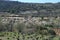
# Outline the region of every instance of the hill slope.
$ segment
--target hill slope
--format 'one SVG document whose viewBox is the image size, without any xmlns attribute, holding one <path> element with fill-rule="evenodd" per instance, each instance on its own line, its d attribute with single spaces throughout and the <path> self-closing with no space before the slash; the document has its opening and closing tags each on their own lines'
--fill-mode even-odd
<svg viewBox="0 0 60 40">
<path fill-rule="evenodd" d="M 25 3 L 14 1 L 0 1 L 0 12 L 7 12 L 17 14 L 32 14 L 41 15 L 48 16 L 46 15 L 51 16 L 60 16 L 60 3 Z"/>
</svg>

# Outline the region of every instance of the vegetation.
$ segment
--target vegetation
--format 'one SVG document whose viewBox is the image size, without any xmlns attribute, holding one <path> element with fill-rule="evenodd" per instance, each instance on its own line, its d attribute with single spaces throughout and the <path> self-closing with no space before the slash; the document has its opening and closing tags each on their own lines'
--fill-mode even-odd
<svg viewBox="0 0 60 40">
<path fill-rule="evenodd" d="M 50 28 L 53 28 L 53 25 L 46 25 L 48 24 L 44 25 L 45 24 L 39 25 L 31 23 L 25 24 L 27 23 L 21 23 L 17 22 L 12 24 L 12 22 L 6 23 L 2 23 L 0 20 L 1 25 L 0 23 L 0 37 L 5 37 L 6 38 L 7 36 L 7 39 L 5 40 L 14 40 L 14 39 L 18 40 L 22 39 L 20 40 L 31 40 L 29 39 L 34 40 L 41 40 L 39 39 L 44 40 L 54 40 L 55 38 L 56 37 L 58 37 L 59 37 L 59 38 L 58 38 L 55 39 L 60 40 L 60 37 L 59 36 L 56 35 L 55 31 Z M 32 29 L 33 27 L 33 30 L 28 30 L 31 29 Z M 3 38 L 3 39 L 4 39 L 5 38 Z"/>
<path fill-rule="evenodd" d="M 59 8 L 60 3 L 43 3 L 45 4 L 41 3 L 25 3 L 14 1 L 0 1 L 0 12 L 6 12 L 16 14 L 32 14 L 33 16 L 60 16 L 59 14 L 60 12 L 60 6 Z M 47 14 L 48 15 L 46 15 L 46 14 Z"/>
<path fill-rule="evenodd" d="M 45 4 L 41 3 L 40 4 L 38 3 L 25 3 L 14 1 L 0 1 L 0 14 L 2 14 L 4 15 L 0 15 L 1 16 L 2 16 L 1 18 L 0 16 L 0 38 L 3 38 L 1 39 L 0 40 L 60 40 L 60 36 L 57 36 L 55 30 L 54 32 L 53 28 L 60 28 L 60 19 L 57 19 L 57 16 L 60 16 L 59 14 L 60 12 L 60 6 L 59 8 L 60 4 L 60 3 L 43 3 Z M 5 18 L 7 15 L 7 17 L 11 14 L 19 14 L 23 15 L 21 14 L 25 15 L 24 18 L 25 16 L 27 20 L 28 16 L 28 15 L 32 15 L 32 17 L 35 16 L 33 17 L 37 16 L 41 16 L 42 19 L 38 21 L 44 21 L 44 16 L 51 16 L 49 17 L 54 16 L 56 16 L 52 19 L 51 23 L 52 22 L 51 24 L 46 23 L 48 24 L 41 23 L 41 24 L 40 26 L 37 22 L 37 24 L 29 21 L 28 19 L 26 23 L 26 21 L 21 23 L 20 22 L 16 22 L 12 20 L 11 19 L 8 23 L 8 21 L 4 22 L 6 23 L 2 22 L 2 18 L 3 17 Z M 7 14 L 5 14 L 6 11 Z M 9 13 L 10 13 L 10 14 L 9 15 Z M 13 15 L 13 17 L 14 17 L 14 16 Z M 6 19 L 4 19 L 4 20 L 5 20 Z M 18 18 L 18 20 L 19 20 L 19 19 Z M 50 19 L 49 18 L 49 20 L 50 20 Z M 34 22 L 35 22 L 35 21 L 34 20 Z"/>
</svg>

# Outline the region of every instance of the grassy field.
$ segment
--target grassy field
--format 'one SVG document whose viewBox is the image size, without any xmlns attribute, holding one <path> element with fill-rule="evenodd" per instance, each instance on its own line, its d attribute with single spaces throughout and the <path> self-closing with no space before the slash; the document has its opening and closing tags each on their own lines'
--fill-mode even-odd
<svg viewBox="0 0 60 40">
<path fill-rule="evenodd" d="M 49 35 L 51 36 L 47 35 L 43 35 L 37 34 L 39 35 L 35 34 L 30 34 L 32 35 L 18 33 L 16 32 L 1 32 L 0 35 L 0 40 L 60 40 L 60 37 L 58 36 L 52 37 L 54 36 Z"/>
</svg>

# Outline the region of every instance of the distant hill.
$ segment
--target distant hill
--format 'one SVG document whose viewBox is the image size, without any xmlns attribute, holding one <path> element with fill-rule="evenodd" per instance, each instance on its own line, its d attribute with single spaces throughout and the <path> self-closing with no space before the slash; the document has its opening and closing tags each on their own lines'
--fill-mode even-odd
<svg viewBox="0 0 60 40">
<path fill-rule="evenodd" d="M 41 16 L 60 16 L 60 3 L 25 3 L 14 1 L 0 1 L 0 12 L 7 12 L 13 14 L 11 13 L 16 14 L 29 14 L 36 15 L 34 14 Z"/>
</svg>

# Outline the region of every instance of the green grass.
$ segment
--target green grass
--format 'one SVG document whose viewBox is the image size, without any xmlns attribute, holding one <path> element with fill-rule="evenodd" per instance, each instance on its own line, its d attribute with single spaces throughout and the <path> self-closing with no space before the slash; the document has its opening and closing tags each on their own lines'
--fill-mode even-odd
<svg viewBox="0 0 60 40">
<path fill-rule="evenodd" d="M 50 36 L 42 35 L 38 34 L 40 35 L 35 34 L 27 35 L 28 34 L 24 35 L 26 34 L 22 35 L 21 33 L 19 34 L 15 32 L 0 32 L 0 35 L 4 35 L 5 36 L 0 36 L 0 39 L 5 40 L 17 40 L 17 39 L 19 35 L 19 39 L 21 40 L 25 39 L 23 40 L 60 40 L 60 37 L 58 36 L 57 36 L 53 38 Z"/>
</svg>

